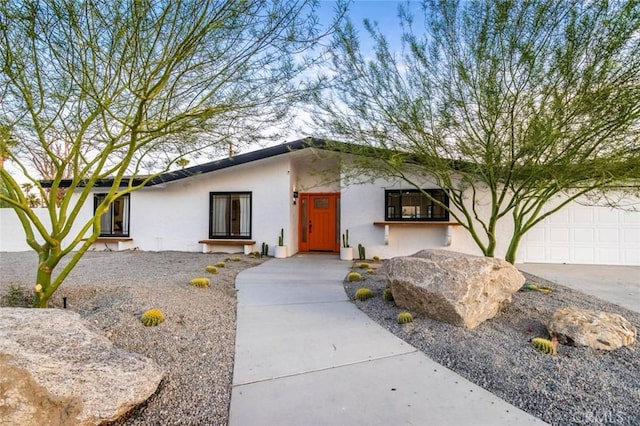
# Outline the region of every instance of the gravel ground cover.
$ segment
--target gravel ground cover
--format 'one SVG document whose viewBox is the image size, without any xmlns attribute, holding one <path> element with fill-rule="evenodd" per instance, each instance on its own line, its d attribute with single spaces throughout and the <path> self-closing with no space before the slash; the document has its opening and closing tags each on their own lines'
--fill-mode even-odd
<svg viewBox="0 0 640 426">
<path fill-rule="evenodd" d="M 67 297 L 68 306 L 108 336 L 115 346 L 146 355 L 167 369 L 167 374 L 156 393 L 117 425 L 227 425 L 234 355 L 236 302 L 234 280 L 240 270 L 260 264 L 263 260 L 241 255 L 131 251 L 127 252 L 88 252 L 51 300 L 51 307 L 61 307 L 63 295 Z M 560 285 L 527 275 L 528 281 L 553 287 L 553 293 L 517 292 L 510 305 L 494 319 L 485 322 L 473 330 L 467 330 L 414 315 L 414 323 L 398 325 L 396 319 L 401 309 L 380 298 L 387 282 L 373 261 L 374 273 L 363 273 L 364 282 L 343 284 L 351 299 L 358 287 L 370 287 L 377 296 L 364 302 L 353 301 L 359 308 L 392 333 L 416 347 L 438 362 L 513 404 L 551 424 L 566 425 L 640 425 L 640 345 L 637 340 L 632 346 L 611 352 L 560 346 L 556 356 L 545 355 L 531 347 L 528 340 L 537 336 L 548 337 L 544 323 L 556 309 L 569 305 L 618 313 L 638 327 L 640 322 L 639 314 Z M 31 288 L 37 260 L 34 253 L 0 253 L 0 295 L 4 295 L 10 284 L 19 284 Z M 159 308 L 165 313 L 165 322 L 156 327 L 143 327 L 139 320 L 141 313 L 150 308 Z M 189 280 L 200 275 L 211 278 L 211 288 L 202 289 L 189 286 Z M 217 275 L 204 273 L 204 267 L 228 259 Z"/>
<path fill-rule="evenodd" d="M 239 271 L 263 262 L 244 255 L 131 251 L 127 252 L 88 252 L 54 295 L 50 303 L 51 307 L 62 308 L 62 296 L 67 297 L 68 309 L 78 312 L 88 322 L 105 333 L 115 346 L 147 356 L 165 368 L 167 372 L 156 393 L 146 402 L 116 424 L 123 425 L 222 425 L 228 424 L 228 410 L 230 399 L 235 341 L 236 305 L 235 277 Z M 27 288 L 32 288 L 37 259 L 34 253 L 0 253 L 0 295 L 4 295 L 11 284 L 19 284 Z M 144 327 L 139 319 L 144 310 L 158 307 L 165 314 L 165 321 L 156 327 Z M 210 288 L 197 288 L 189 285 L 189 281 L 196 277 L 208 277 L 211 282 Z M 205 273 L 205 267 L 227 259 L 224 268 L 218 268 L 217 275 Z"/>
<path fill-rule="evenodd" d="M 512 302 L 501 313 L 470 331 L 414 314 L 414 322 L 401 325 L 397 323 L 397 315 L 403 311 L 392 302 L 385 302 L 381 296 L 388 282 L 380 268 L 370 274 L 354 268 L 363 274 L 363 282 L 344 282 L 345 290 L 358 307 L 383 327 L 422 351 L 434 360 L 525 411 L 553 425 L 640 425 L 640 344 L 637 339 L 633 345 L 613 351 L 601 351 L 584 347 L 559 346 L 557 356 L 546 355 L 530 346 L 529 340 L 534 337 L 549 337 L 545 324 L 555 310 L 567 306 L 618 313 L 640 330 L 640 314 L 561 285 L 526 274 L 527 282 L 551 286 L 554 290 L 548 294 L 537 292 L 516 292 Z M 372 289 L 376 297 L 363 302 L 354 300 L 355 292 L 360 286 Z"/>
</svg>

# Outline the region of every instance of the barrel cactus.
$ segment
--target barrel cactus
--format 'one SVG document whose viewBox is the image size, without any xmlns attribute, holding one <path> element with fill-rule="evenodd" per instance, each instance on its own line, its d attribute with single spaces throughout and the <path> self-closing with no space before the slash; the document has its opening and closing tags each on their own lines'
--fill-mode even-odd
<svg viewBox="0 0 640 426">
<path fill-rule="evenodd" d="M 557 341 L 553 340 L 549 340 L 541 337 L 537 337 L 530 340 L 533 347 L 542 352 L 546 354 L 555 355 L 556 353 Z"/>
<path fill-rule="evenodd" d="M 202 288 L 206 288 L 210 286 L 210 280 L 207 278 L 202 277 L 198 277 L 191 280 L 190 283 L 191 286 Z"/>
<path fill-rule="evenodd" d="M 223 268 L 227 265 L 226 264 L 224 261 L 221 261 L 217 262 L 215 266 L 219 268 Z"/>
<path fill-rule="evenodd" d="M 397 320 L 399 324 L 404 324 L 408 323 L 413 322 L 413 317 L 411 313 L 406 311 L 398 314 L 398 316 Z"/>
<path fill-rule="evenodd" d="M 388 287 L 386 288 L 385 288 L 382 294 L 382 296 L 383 300 L 388 301 L 393 301 L 393 295 L 391 290 L 392 289 Z"/>
<path fill-rule="evenodd" d="M 356 272 L 350 272 L 347 276 L 347 280 L 350 282 L 360 281 L 362 280 L 362 276 L 360 273 Z"/>
<path fill-rule="evenodd" d="M 206 265 L 205 271 L 212 274 L 217 274 L 218 272 L 218 271 L 217 267 L 212 265 L 208 265 L 207 267 Z"/>
<path fill-rule="evenodd" d="M 164 316 L 162 312 L 158 309 L 152 309 L 145 311 L 142 315 L 140 319 L 142 323 L 146 326 L 156 326 L 164 321 Z"/>
<path fill-rule="evenodd" d="M 362 301 L 365 301 L 370 298 L 374 295 L 372 291 L 368 288 L 364 287 L 358 289 L 355 293 L 355 299 Z"/>
</svg>

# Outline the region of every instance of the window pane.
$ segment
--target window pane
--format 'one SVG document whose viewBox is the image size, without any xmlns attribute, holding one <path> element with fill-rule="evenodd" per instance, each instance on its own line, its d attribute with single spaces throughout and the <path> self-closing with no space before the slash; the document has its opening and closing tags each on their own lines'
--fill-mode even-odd
<svg viewBox="0 0 640 426">
<path fill-rule="evenodd" d="M 227 204 L 228 200 L 226 196 L 214 196 L 212 203 L 212 234 L 215 236 L 227 236 Z"/>
<path fill-rule="evenodd" d="M 314 198 L 314 208 L 317 209 L 328 209 L 329 207 L 329 198 L 323 197 L 321 198 Z"/>
<path fill-rule="evenodd" d="M 210 193 L 210 238 L 251 238 L 251 193 Z"/>
<path fill-rule="evenodd" d="M 106 212 L 101 215 L 100 220 L 100 236 L 129 236 L 129 208 L 130 198 L 129 194 L 126 194 L 113 201 Z M 98 207 L 104 200 L 107 194 L 95 194 L 94 199 L 94 212 Z"/>
<path fill-rule="evenodd" d="M 440 221 L 444 221 L 448 220 L 448 211 L 436 202 L 438 201 L 448 207 L 448 198 L 443 190 L 437 189 L 429 189 L 424 191 L 436 200 L 434 201 L 421 191 L 417 190 L 386 190 L 385 220 L 404 220 L 408 221 L 415 220 L 430 221 L 428 220 Z"/>
</svg>

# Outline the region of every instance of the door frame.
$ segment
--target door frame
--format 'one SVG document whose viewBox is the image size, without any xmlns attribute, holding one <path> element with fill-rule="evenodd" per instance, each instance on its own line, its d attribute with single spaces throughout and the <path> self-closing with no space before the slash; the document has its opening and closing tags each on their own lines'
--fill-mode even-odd
<svg viewBox="0 0 640 426">
<path fill-rule="evenodd" d="M 335 243 L 333 249 L 333 253 L 339 253 L 340 249 L 340 231 L 341 227 L 340 222 L 340 211 L 341 205 L 340 200 L 341 192 L 312 192 L 310 193 L 300 193 L 298 201 L 298 250 L 301 252 L 309 252 L 309 241 L 304 242 L 303 239 L 304 235 L 308 235 L 307 224 L 304 219 L 308 217 L 311 197 L 318 196 L 328 196 L 334 198 L 335 202 L 335 207 L 334 211 L 336 228 L 335 231 Z M 303 210 L 306 206 L 307 211 L 305 216 Z"/>
</svg>

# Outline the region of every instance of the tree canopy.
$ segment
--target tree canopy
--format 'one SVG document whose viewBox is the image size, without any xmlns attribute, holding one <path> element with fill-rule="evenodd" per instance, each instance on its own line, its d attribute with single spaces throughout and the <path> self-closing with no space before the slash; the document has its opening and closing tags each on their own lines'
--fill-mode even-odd
<svg viewBox="0 0 640 426">
<path fill-rule="evenodd" d="M 225 1 L 195 0 L 116 0 L 109 2 L 78 0 L 8 0 L 0 3 L 0 130 L 0 154 L 20 170 L 38 192 L 48 210 L 48 221 L 35 214 L 14 174 L 0 167 L 1 187 L 0 202 L 14 209 L 25 231 L 28 244 L 38 253 L 40 261 L 36 282 L 36 306 L 44 306 L 72 268 L 100 234 L 100 216 L 119 197 L 137 189 L 183 157 L 233 143 L 245 143 L 265 136 L 286 119 L 288 110 L 304 95 L 303 74 L 318 58 L 316 46 L 322 36 L 315 13 L 316 1 L 261 0 Z M 92 219 L 80 224 L 80 232 L 71 231 L 96 182 L 107 177 L 113 180 Z M 71 262 L 52 280 L 52 272 L 61 258 L 73 251 Z M 49 175 L 46 189 L 41 183 L 42 173 Z"/>
<path fill-rule="evenodd" d="M 494 256 L 498 237 L 510 240 L 505 257 L 513 263 L 521 236 L 543 219 L 581 196 L 636 189 L 640 186 L 640 4 L 637 0 L 611 1 L 554 0 L 442 1 L 423 1 L 418 14 L 413 13 L 409 2 L 399 7 L 400 49 L 375 22 L 364 20 L 365 30 L 375 47 L 370 55 L 361 48 L 362 37 L 348 20 L 335 35 L 332 53 L 333 68 L 326 79 L 332 82 L 332 89 L 316 93 L 317 122 L 327 137 L 355 143 L 364 148 L 352 152 L 366 154 L 369 148 L 378 148 L 375 161 L 359 162 L 370 174 L 396 176 L 419 188 L 408 169 L 427 176 L 448 191 L 451 200 L 450 215 L 467 229 L 484 255 Z M 496 235 L 497 223 L 508 217 L 513 223 L 512 235 Z"/>
</svg>

